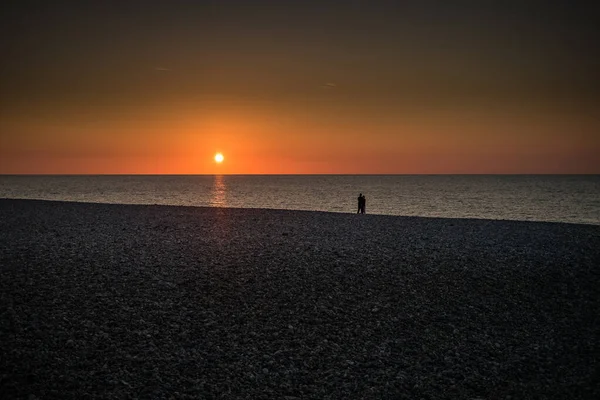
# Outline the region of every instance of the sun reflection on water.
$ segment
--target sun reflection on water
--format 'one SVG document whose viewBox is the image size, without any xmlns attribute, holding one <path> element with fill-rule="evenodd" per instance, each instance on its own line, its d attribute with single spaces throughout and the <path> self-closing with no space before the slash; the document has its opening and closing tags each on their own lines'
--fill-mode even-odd
<svg viewBox="0 0 600 400">
<path fill-rule="evenodd" d="M 224 175 L 215 175 L 211 192 L 210 202 L 209 203 L 211 207 L 227 207 L 227 203 L 226 199 L 227 189 L 225 182 Z"/>
</svg>

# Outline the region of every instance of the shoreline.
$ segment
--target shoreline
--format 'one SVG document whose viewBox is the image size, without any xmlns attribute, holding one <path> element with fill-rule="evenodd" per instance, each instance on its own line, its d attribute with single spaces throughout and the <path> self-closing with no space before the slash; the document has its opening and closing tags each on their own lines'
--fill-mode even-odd
<svg viewBox="0 0 600 400">
<path fill-rule="evenodd" d="M 0 391 L 6 398 L 147 397 L 201 398 L 440 398 L 596 398 L 600 392 L 595 376 L 600 325 L 600 226 L 569 223 L 400 216 L 272 209 L 145 205 L 0 199 Z"/>
<path fill-rule="evenodd" d="M 118 203 L 69 200 L 36 199 L 30 198 L 4 198 L 0 197 L 0 202 L 7 201 L 43 202 L 48 203 L 85 204 L 102 206 L 106 205 L 111 206 L 142 207 L 162 207 L 188 209 L 207 209 L 211 210 L 215 209 L 226 210 L 254 210 L 267 212 L 314 213 L 342 215 L 357 215 L 357 213 L 350 211 L 333 211 L 296 209 L 276 208 L 244 207 L 230 207 L 191 205 L 164 204 Z M 463 218 L 436 216 L 401 215 L 366 213 L 363 215 L 388 218 L 437 220 L 450 221 L 462 221 L 501 222 L 533 224 L 563 224 L 579 226 L 596 227 L 600 227 L 600 224 L 594 223 L 536 220 L 499 219 L 483 218 Z"/>
</svg>

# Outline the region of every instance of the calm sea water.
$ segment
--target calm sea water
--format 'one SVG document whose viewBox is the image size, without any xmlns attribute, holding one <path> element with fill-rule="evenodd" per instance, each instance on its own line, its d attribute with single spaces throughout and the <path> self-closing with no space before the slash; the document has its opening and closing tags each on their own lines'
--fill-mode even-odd
<svg viewBox="0 0 600 400">
<path fill-rule="evenodd" d="M 544 221 L 570 222 L 600 225 L 600 175 L 246 175 L 122 176 L 6 176 L 0 176 L 0 198 L 23 198 L 130 204 L 157 204 L 199 206 L 312 210 L 351 213 L 356 213 L 356 199 L 360 191 L 367 196 L 367 214 Z"/>
</svg>

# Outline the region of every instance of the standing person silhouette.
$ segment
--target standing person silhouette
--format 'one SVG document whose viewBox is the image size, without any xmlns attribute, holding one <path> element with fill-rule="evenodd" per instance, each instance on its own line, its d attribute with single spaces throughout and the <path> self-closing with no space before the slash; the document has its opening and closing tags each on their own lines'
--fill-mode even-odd
<svg viewBox="0 0 600 400">
<path fill-rule="evenodd" d="M 357 214 L 360 213 L 364 214 L 365 212 L 365 208 L 366 200 L 365 196 L 361 193 L 360 192 L 358 199 L 358 207 Z"/>
</svg>

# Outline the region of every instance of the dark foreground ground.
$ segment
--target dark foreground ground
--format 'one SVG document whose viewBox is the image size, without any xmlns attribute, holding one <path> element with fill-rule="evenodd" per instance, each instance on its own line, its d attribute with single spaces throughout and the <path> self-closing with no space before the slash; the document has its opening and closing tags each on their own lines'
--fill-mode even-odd
<svg viewBox="0 0 600 400">
<path fill-rule="evenodd" d="M 412 218 L 311 212 L 110 205 L 14 200 L 0 200 L 0 398 L 53 398 L 354 399 L 449 398 L 456 399 L 599 398 L 600 226 L 543 223 Z"/>
</svg>

